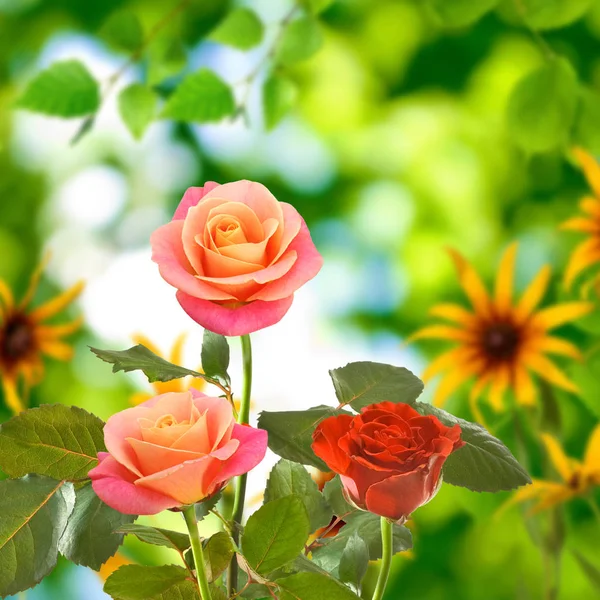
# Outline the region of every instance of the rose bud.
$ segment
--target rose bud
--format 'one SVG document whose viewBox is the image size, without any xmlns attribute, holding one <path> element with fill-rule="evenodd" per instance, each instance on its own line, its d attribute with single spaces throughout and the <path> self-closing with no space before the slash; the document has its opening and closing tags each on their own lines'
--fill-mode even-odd
<svg viewBox="0 0 600 600">
<path fill-rule="evenodd" d="M 203 187 L 192 187 L 186 191 L 172 221 L 156 230 L 151 237 L 153 259 L 158 265 L 161 276 L 177 290 L 177 299 L 188 315 L 202 326 L 216 333 L 228 336 L 244 335 L 274 324 L 281 320 L 292 304 L 294 292 L 317 274 L 322 265 L 322 258 L 315 248 L 306 224 L 294 207 L 279 201 L 262 184 L 244 180 L 220 185 L 210 181 Z"/>
<path fill-rule="evenodd" d="M 327 418 L 318 425 L 313 435 L 312 450 L 332 470 L 340 475 L 346 500 L 358 508 L 398 522 L 404 522 L 414 510 L 428 502 L 437 492 L 441 483 L 441 469 L 448 456 L 455 450 L 463 446 L 460 426 L 446 427 L 434 416 L 422 416 L 408 404 L 383 402 L 363 408 L 361 414 L 355 416 L 343 415 Z"/>
<path fill-rule="evenodd" d="M 260 463 L 265 456 L 267 445 L 267 431 L 236 424 L 230 403 L 226 399 L 210 397 L 193 390 L 189 392 L 172 392 L 159 395 L 137 406 L 118 413 L 109 418 L 103 431 L 108 453 L 99 453 L 99 464 L 89 472 L 94 491 L 107 504 L 124 514 L 149 515 L 169 509 L 199 502 L 219 492 L 232 477 L 246 473 Z"/>
</svg>

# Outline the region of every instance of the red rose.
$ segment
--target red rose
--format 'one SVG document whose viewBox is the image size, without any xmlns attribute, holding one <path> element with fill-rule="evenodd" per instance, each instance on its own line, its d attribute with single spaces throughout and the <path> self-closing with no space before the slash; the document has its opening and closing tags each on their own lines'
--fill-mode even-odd
<svg viewBox="0 0 600 600">
<path fill-rule="evenodd" d="M 455 450 L 463 446 L 460 426 L 446 427 L 434 416 L 422 416 L 409 405 L 384 402 L 363 408 L 361 414 L 356 416 L 344 415 L 330 417 L 319 424 L 314 432 L 312 449 L 331 469 L 340 475 L 348 501 L 363 510 L 397 521 L 404 521 L 416 509 L 429 501 L 436 493 L 441 483 L 441 469 L 448 456 Z"/>
</svg>

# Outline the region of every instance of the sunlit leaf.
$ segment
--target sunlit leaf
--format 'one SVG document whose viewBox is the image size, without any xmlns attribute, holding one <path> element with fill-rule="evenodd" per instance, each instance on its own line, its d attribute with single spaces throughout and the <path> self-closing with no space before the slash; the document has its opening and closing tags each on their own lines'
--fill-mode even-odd
<svg viewBox="0 0 600 600">
<path fill-rule="evenodd" d="M 279 75 L 272 75 L 266 79 L 263 88 L 263 113 L 265 126 L 267 130 L 273 129 L 287 114 L 294 103 L 297 95 L 296 87 L 290 79 Z"/>
<path fill-rule="evenodd" d="M 141 139 L 146 129 L 156 116 L 158 97 L 149 87 L 139 83 L 134 83 L 120 91 L 118 98 L 118 104 L 119 112 L 125 124 L 135 139 Z"/>
<path fill-rule="evenodd" d="M 237 48 L 241 50 L 247 50 L 255 46 L 260 43 L 263 37 L 264 30 L 263 23 L 254 11 L 246 7 L 240 7 L 232 9 L 209 36 L 211 40 Z"/>
</svg>

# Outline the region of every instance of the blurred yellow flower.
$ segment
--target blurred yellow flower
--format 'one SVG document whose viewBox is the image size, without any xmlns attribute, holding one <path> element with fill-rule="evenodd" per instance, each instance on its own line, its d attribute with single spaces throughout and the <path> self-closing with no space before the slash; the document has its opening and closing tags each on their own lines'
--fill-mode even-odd
<svg viewBox="0 0 600 600">
<path fill-rule="evenodd" d="M 156 395 L 171 392 L 184 392 L 193 387 L 198 391 L 202 391 L 206 385 L 204 380 L 200 378 L 195 378 L 188 377 L 171 380 L 167 382 L 161 382 L 157 381 L 152 383 L 153 392 L 139 392 L 133 395 L 131 399 L 132 404 L 137 405 L 148 400 Z M 132 339 L 138 344 L 142 344 L 155 354 L 176 365 L 182 366 L 183 356 L 182 358 L 184 344 L 187 336 L 184 332 L 176 338 L 168 355 L 164 355 L 158 347 L 150 340 L 142 334 L 136 334 Z M 195 371 L 202 372 L 200 366 Z"/>
<path fill-rule="evenodd" d="M 583 462 L 578 461 L 566 456 L 558 441 L 552 436 L 548 434 L 542 434 L 542 440 L 546 448 L 547 453 L 554 467 L 561 478 L 561 482 L 534 479 L 532 485 L 521 488 L 508 503 L 512 504 L 532 500 L 538 501 L 531 512 L 539 512 L 561 503 L 566 502 L 577 496 L 585 496 L 595 486 L 600 486 L 600 425 L 597 425 L 589 438 Z"/>
<path fill-rule="evenodd" d="M 84 282 L 79 282 L 61 294 L 34 309 L 29 308 L 43 271 L 44 263 L 33 273 L 28 290 L 20 303 L 16 303 L 12 292 L 6 283 L 0 279 L 0 375 L 2 379 L 5 401 L 10 410 L 16 414 L 23 410 L 26 404 L 25 400 L 30 388 L 41 380 L 43 373 L 42 357 L 46 355 L 59 360 L 67 360 L 72 357 L 73 349 L 61 339 L 75 332 L 81 327 L 82 318 L 60 325 L 50 325 L 43 323 L 66 308 L 83 290 Z M 24 394 L 19 394 L 19 385 L 21 378 L 24 385 Z"/>
<path fill-rule="evenodd" d="M 588 238 L 580 243 L 575 249 L 571 255 L 567 265 L 564 280 L 566 288 L 570 289 L 576 278 L 589 267 L 600 263 L 600 166 L 595 158 L 582 149 L 574 148 L 573 153 L 582 168 L 588 183 L 592 189 L 593 195 L 584 197 L 580 203 L 580 209 L 585 215 L 571 218 L 560 225 L 560 229 L 581 232 L 588 234 Z"/>
<path fill-rule="evenodd" d="M 473 307 L 472 312 L 456 304 L 441 304 L 433 307 L 429 313 L 452 322 L 456 325 L 434 325 L 425 327 L 414 334 L 411 339 L 438 339 L 458 342 L 457 346 L 434 360 L 425 371 L 423 378 L 426 382 L 439 373 L 446 372 L 433 400 L 436 405 L 442 405 L 451 393 L 470 378 L 476 379 L 470 394 L 471 409 L 478 420 L 483 420 L 476 403 L 486 387 L 489 387 L 489 402 L 496 411 L 503 409 L 503 397 L 507 389 L 512 389 L 519 404 L 530 405 L 535 402 L 536 392 L 531 373 L 535 373 L 547 381 L 571 392 L 577 392 L 576 386 L 546 355 L 551 354 L 580 359 L 580 352 L 572 343 L 549 334 L 551 330 L 588 313 L 593 309 L 593 304 L 586 302 L 569 302 L 538 310 L 538 306 L 546 291 L 550 276 L 549 267 L 544 265 L 518 301 L 513 302 L 513 283 L 517 243 L 510 245 L 502 259 L 496 280 L 494 296 L 490 296 L 475 270 L 458 252 L 450 249 L 458 274 L 458 279 Z"/>
</svg>

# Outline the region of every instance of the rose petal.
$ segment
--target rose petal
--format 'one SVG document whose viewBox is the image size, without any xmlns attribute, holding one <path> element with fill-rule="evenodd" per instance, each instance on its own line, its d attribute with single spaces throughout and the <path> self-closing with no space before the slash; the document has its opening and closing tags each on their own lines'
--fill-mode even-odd
<svg viewBox="0 0 600 600">
<path fill-rule="evenodd" d="M 206 455 L 206 453 L 171 448 L 131 438 L 127 438 L 133 449 L 136 454 L 139 467 L 144 476 L 148 476 L 158 472 L 163 471 L 186 461 L 199 459 Z"/>
<path fill-rule="evenodd" d="M 344 474 L 350 463 L 350 458 L 342 449 L 339 442 L 348 432 L 353 419 L 351 415 L 340 415 L 338 416 L 331 416 L 324 420 L 318 425 L 313 434 L 313 442 L 311 446 L 315 454 L 325 462 L 330 469 L 339 474 Z"/>
<path fill-rule="evenodd" d="M 217 183 L 210 181 L 205 183 L 203 187 L 191 187 L 187 189 L 174 214 L 173 220 L 180 220 L 185 218 L 190 208 L 197 205 L 200 200 L 210 191 L 219 186 Z"/>
</svg>

